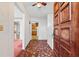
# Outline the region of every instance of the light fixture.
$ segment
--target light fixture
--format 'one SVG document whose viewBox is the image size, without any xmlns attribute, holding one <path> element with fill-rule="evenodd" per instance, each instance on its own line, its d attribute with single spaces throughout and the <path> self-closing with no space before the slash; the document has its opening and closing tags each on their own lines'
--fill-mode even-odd
<svg viewBox="0 0 79 59">
<path fill-rule="evenodd" d="M 39 8 L 41 8 L 42 4 L 40 3 L 38 3 L 37 6 Z"/>
<path fill-rule="evenodd" d="M 31 6 L 37 6 L 39 8 L 43 7 L 41 6 L 46 6 L 48 4 L 45 2 L 39 2 L 35 3 Z"/>
</svg>

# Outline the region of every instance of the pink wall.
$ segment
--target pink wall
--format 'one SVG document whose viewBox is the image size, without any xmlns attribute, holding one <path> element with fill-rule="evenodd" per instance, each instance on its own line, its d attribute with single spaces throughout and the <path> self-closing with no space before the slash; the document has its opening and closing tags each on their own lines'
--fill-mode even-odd
<svg viewBox="0 0 79 59">
<path fill-rule="evenodd" d="M 22 49 L 22 40 L 18 39 L 16 40 L 14 40 L 14 56 L 17 56 L 20 52 Z"/>
</svg>

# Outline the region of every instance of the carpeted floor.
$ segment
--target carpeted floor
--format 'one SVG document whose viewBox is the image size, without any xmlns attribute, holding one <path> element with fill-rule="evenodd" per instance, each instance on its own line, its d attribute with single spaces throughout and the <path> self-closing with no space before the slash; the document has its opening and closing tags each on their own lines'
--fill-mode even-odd
<svg viewBox="0 0 79 59">
<path fill-rule="evenodd" d="M 20 51 L 22 52 L 16 57 L 52 57 L 53 55 L 53 51 L 52 50 L 47 43 L 47 41 L 45 40 L 31 40 L 25 50 Z"/>
</svg>

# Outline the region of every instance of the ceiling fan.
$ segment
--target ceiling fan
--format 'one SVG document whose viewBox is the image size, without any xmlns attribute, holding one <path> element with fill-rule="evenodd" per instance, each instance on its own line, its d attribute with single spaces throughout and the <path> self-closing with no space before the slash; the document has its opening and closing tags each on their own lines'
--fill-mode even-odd
<svg viewBox="0 0 79 59">
<path fill-rule="evenodd" d="M 38 2 L 36 3 L 35 3 L 31 6 L 37 6 L 39 8 L 43 6 L 46 6 L 48 4 L 45 2 Z"/>
</svg>

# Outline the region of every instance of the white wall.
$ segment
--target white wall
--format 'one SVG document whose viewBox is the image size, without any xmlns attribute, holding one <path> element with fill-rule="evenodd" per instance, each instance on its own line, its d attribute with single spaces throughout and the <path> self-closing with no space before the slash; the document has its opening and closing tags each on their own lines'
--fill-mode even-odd
<svg viewBox="0 0 79 59">
<path fill-rule="evenodd" d="M 26 47 L 31 39 L 31 24 L 30 26 L 29 22 L 31 19 L 31 17 L 30 17 L 28 12 L 25 8 L 23 4 L 24 3 L 20 3 L 20 2 L 15 5 L 18 5 L 20 9 L 24 14 L 25 16 L 24 15 L 25 27 L 25 31 L 24 29 L 25 34 L 24 32 L 25 37 L 24 44 L 25 42 L 24 46 Z"/>
<path fill-rule="evenodd" d="M 13 46 L 14 42 L 14 17 L 13 19 L 14 15 L 14 3 L 0 3 L 0 25 L 3 25 L 3 29 L 4 28 L 2 32 L 0 30 L 0 57 L 9 57 L 14 56 L 14 50 Z M 31 38 L 29 37 L 31 37 L 30 32 L 30 24 L 29 26 L 30 16 L 28 15 L 28 11 L 27 13 L 26 11 L 23 7 L 22 3 L 17 4 L 21 7 L 19 7 L 21 10 L 26 16 L 24 16 L 25 18 L 24 17 L 25 23 L 25 42 L 24 40 L 25 45 L 24 43 L 25 47 L 26 47 L 29 42 Z"/>
<path fill-rule="evenodd" d="M 47 19 L 39 18 L 31 18 L 32 23 L 33 22 L 35 22 L 39 23 L 38 28 L 38 39 L 41 40 L 47 40 Z"/>
<path fill-rule="evenodd" d="M 20 33 L 20 40 L 22 40 L 22 49 L 26 48 L 25 47 L 24 43 L 25 44 L 24 40 L 25 42 L 25 14 L 21 11 L 22 10 L 18 8 L 20 7 L 18 4 L 18 7 L 15 3 L 15 8 L 14 12 L 15 10 L 14 15 L 14 22 L 19 22 L 20 29 L 19 27 Z"/>
<path fill-rule="evenodd" d="M 25 45 L 26 47 L 31 39 L 31 24 L 29 24 L 29 23 L 31 19 L 29 15 L 27 14 L 29 13 L 26 13 L 25 22 Z"/>
<path fill-rule="evenodd" d="M 47 18 L 48 24 L 47 22 L 48 27 L 47 25 L 48 31 L 48 42 L 49 46 L 53 49 L 53 14 L 48 14 L 48 20 Z"/>
<path fill-rule="evenodd" d="M 26 47 L 31 39 L 31 24 L 30 26 L 29 22 L 31 19 L 31 17 L 30 17 L 28 12 L 25 8 L 23 4 L 24 3 L 19 3 L 21 2 L 17 3 L 16 4 L 20 10 L 24 13 L 25 16 L 24 17 L 25 24 L 24 31 L 25 32 L 24 35 L 25 35 L 24 46 Z M 23 27 L 22 26 L 22 28 L 23 28 Z"/>
<path fill-rule="evenodd" d="M 13 12 L 14 8 L 14 7 L 13 3 L 0 3 L 0 25 L 3 25 L 3 31 L 1 32 L 0 30 L 0 57 L 6 57 L 10 56 L 8 57 L 14 56 L 13 44 L 14 42 L 13 43 L 14 40 L 13 35 L 14 37 L 13 33 L 13 29 L 14 31 L 13 26 L 13 16 L 14 10 Z"/>
</svg>

